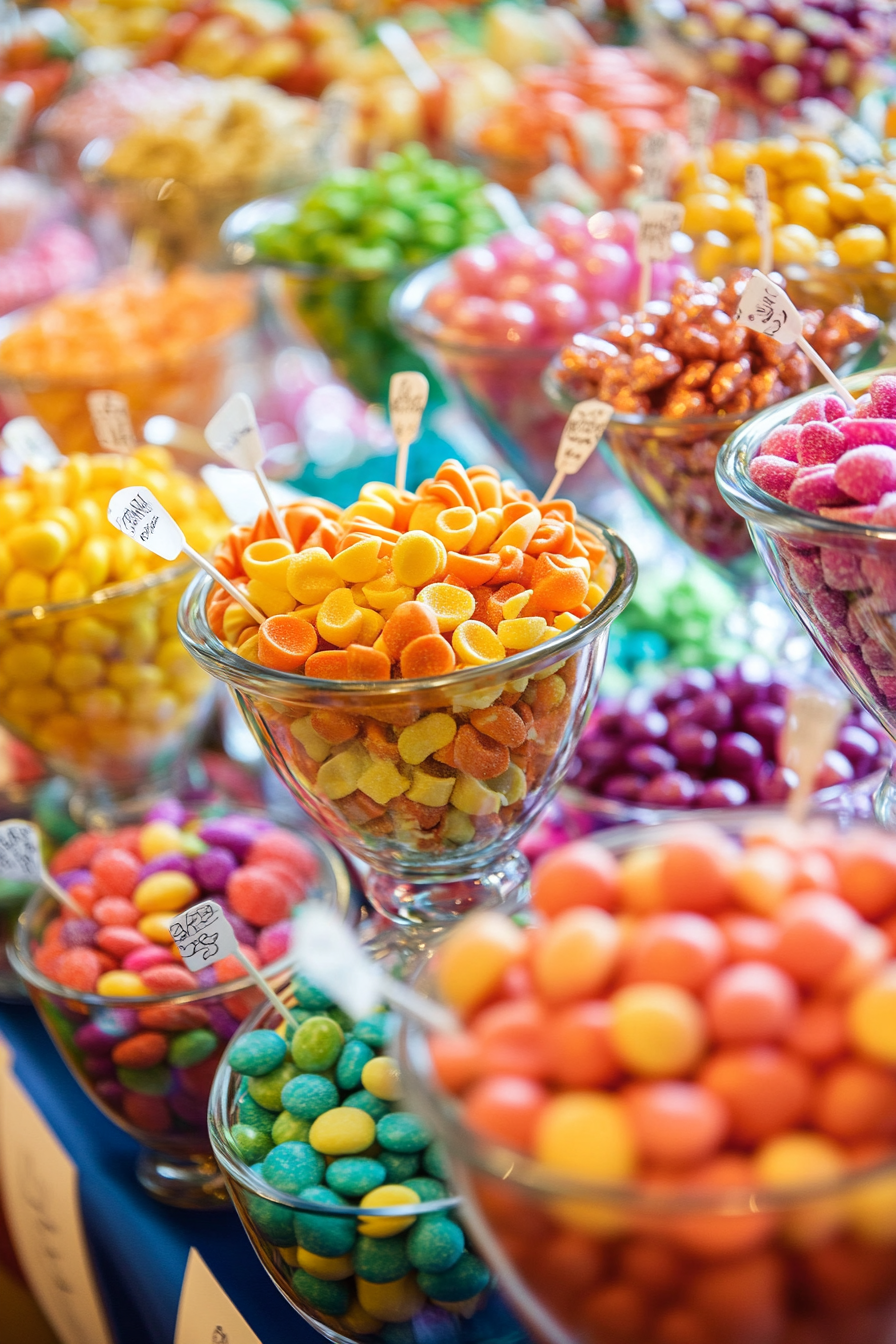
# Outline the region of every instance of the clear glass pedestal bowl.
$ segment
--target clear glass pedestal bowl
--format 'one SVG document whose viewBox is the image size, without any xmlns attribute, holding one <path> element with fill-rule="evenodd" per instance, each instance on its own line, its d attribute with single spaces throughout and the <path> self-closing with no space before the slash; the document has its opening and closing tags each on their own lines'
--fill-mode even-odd
<svg viewBox="0 0 896 1344">
<path fill-rule="evenodd" d="M 32 955 L 48 922 L 59 914 L 59 904 L 43 888 L 34 891 L 18 920 L 9 954 L 12 967 L 20 975 L 51 1039 L 80 1086 L 108 1119 L 136 1139 L 141 1146 L 136 1167 L 137 1180 L 152 1196 L 166 1204 L 184 1208 L 218 1208 L 227 1205 L 227 1193 L 209 1142 L 206 1113 L 213 1077 L 224 1048 L 242 1021 L 266 1000 L 250 976 L 187 992 L 127 997 L 116 997 L 78 991 L 54 981 L 37 969 Z M 351 885 L 342 859 L 328 843 L 302 830 L 301 841 L 318 859 L 316 878 L 309 884 L 306 899 L 322 900 L 347 920 L 351 909 Z M 119 1068 L 110 1053 L 121 1042 L 139 1033 L 164 1034 L 169 1061 L 151 1068 Z M 205 1053 L 191 1063 L 179 1065 L 170 1060 L 171 1043 L 189 1034 L 204 1038 Z M 292 964 L 289 955 L 264 967 L 263 974 L 275 989 L 287 982 Z"/>
<path fill-rule="evenodd" d="M 772 430 L 786 423 L 810 393 L 759 413 L 730 438 L 719 455 L 716 472 L 720 490 L 728 505 L 745 519 L 756 549 L 775 585 L 835 673 L 896 742 L 896 529 L 868 526 L 828 519 L 797 509 L 767 494 L 751 481 L 748 465 Z M 892 766 L 875 796 L 875 815 L 889 829 L 896 829 L 896 775 Z M 865 373 L 843 380 L 855 397 L 865 391 L 874 375 Z"/>
<path fill-rule="evenodd" d="M 579 737 L 591 713 L 605 661 L 609 626 L 632 596 L 637 568 L 629 548 L 613 531 L 580 518 L 577 522 L 605 547 L 606 594 L 590 614 L 572 628 L 543 644 L 482 667 L 429 678 L 342 683 L 277 672 L 244 660 L 217 640 L 205 613 L 213 581 L 198 576 L 180 603 L 179 630 L 185 646 L 205 671 L 228 684 L 263 753 L 295 797 L 332 840 L 367 865 L 365 890 L 372 907 L 395 922 L 439 925 L 479 905 L 521 905 L 527 897 L 528 864 L 514 847 L 560 786 Z M 526 739 L 498 767 L 500 774 L 479 780 L 435 759 L 432 753 L 449 743 L 469 715 L 499 702 L 525 707 Z M 315 730 L 315 716 L 326 710 L 339 710 L 354 731 L 350 740 L 332 746 Z M 377 764 L 391 766 L 367 793 L 357 784 Z M 425 719 L 433 719 L 426 730 L 420 728 L 398 747 L 399 735 Z"/>
</svg>

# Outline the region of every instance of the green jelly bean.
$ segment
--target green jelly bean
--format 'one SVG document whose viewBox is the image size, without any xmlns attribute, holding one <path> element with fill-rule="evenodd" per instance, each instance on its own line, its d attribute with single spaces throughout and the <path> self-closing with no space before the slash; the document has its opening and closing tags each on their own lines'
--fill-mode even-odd
<svg viewBox="0 0 896 1344">
<path fill-rule="evenodd" d="M 327 1010 L 327 1015 L 341 1027 L 346 1037 L 352 1032 L 354 1025 L 354 1019 L 347 1013 L 337 1007 L 333 1007 Z"/>
<path fill-rule="evenodd" d="M 203 1028 L 198 1028 L 175 1035 L 170 1041 L 167 1058 L 170 1065 L 176 1068 L 189 1068 L 202 1062 L 213 1054 L 218 1045 L 218 1039 L 213 1031 Z"/>
<path fill-rule="evenodd" d="M 389 1113 L 389 1103 L 376 1097 L 365 1089 L 361 1089 L 345 1098 L 341 1105 L 348 1107 L 354 1107 L 367 1111 L 376 1122 Z"/>
<path fill-rule="evenodd" d="M 413 1177 L 419 1169 L 419 1157 L 417 1153 L 400 1153 L 384 1149 L 379 1155 L 379 1160 L 386 1169 L 390 1183 L 402 1184 L 409 1178 Z"/>
<path fill-rule="evenodd" d="M 249 1095 L 260 1105 L 276 1113 L 283 1109 L 281 1101 L 282 1088 L 299 1072 L 292 1060 L 286 1059 L 283 1063 L 265 1075 L 257 1077 L 251 1077 L 248 1086 Z"/>
<path fill-rule="evenodd" d="M 299 1142 L 306 1142 L 310 1132 L 311 1122 L 299 1118 L 291 1114 L 288 1110 L 284 1110 L 275 1120 L 271 1134 L 272 1142 L 276 1145 L 294 1141 Z"/>
<path fill-rule="evenodd" d="M 330 1068 L 335 1064 L 343 1047 L 345 1038 L 341 1027 L 329 1017 L 315 1016 L 302 1023 L 296 1032 L 291 1045 L 292 1058 L 298 1068 L 306 1072 L 321 1073 Z"/>
<path fill-rule="evenodd" d="M 275 1246 L 282 1247 L 294 1247 L 296 1242 L 293 1220 L 294 1209 L 253 1193 L 245 1193 L 246 1212 L 261 1235 Z M 252 1170 L 261 1176 L 262 1170 L 262 1163 L 252 1165 Z"/>
<path fill-rule="evenodd" d="M 413 1177 L 401 1182 L 417 1193 L 421 1202 L 426 1203 L 446 1198 L 448 1193 L 447 1188 L 442 1182 L 431 1177 Z"/>
<path fill-rule="evenodd" d="M 300 1009 L 316 1012 L 331 1007 L 332 1001 L 329 996 L 313 984 L 303 975 L 297 974 L 292 978 L 291 987 L 297 1003 Z"/>
<path fill-rule="evenodd" d="M 437 1301 L 450 1303 L 464 1301 L 476 1295 L 488 1286 L 490 1275 L 486 1266 L 478 1257 L 467 1251 L 463 1251 L 451 1268 L 443 1272 L 418 1271 L 418 1283 L 423 1292 L 429 1297 Z"/>
<path fill-rule="evenodd" d="M 377 1139 L 383 1148 L 393 1152 L 404 1154 L 422 1152 L 432 1141 L 432 1135 L 419 1117 L 405 1112 L 396 1112 L 383 1116 L 377 1123 Z"/>
<path fill-rule="evenodd" d="M 160 1097 L 166 1095 L 171 1089 L 173 1082 L 171 1070 L 165 1065 L 160 1064 L 146 1069 L 138 1069 L 122 1067 L 117 1069 L 117 1077 L 122 1086 L 129 1090 L 143 1095 Z"/>
<path fill-rule="evenodd" d="M 298 1245 L 314 1254 L 327 1257 L 334 1257 L 346 1254 L 353 1249 L 357 1235 L 356 1219 L 352 1217 L 310 1213 L 297 1210 L 294 1215 L 294 1225 L 295 1239 Z M 302 1199 L 326 1206 L 346 1206 L 346 1202 L 335 1191 L 323 1186 L 316 1186 L 302 1191 Z"/>
<path fill-rule="evenodd" d="M 327 1185 L 341 1195 L 346 1197 L 359 1198 L 386 1182 L 387 1172 L 385 1165 L 378 1160 L 361 1157 L 336 1158 L 326 1169 L 325 1178 Z"/>
<path fill-rule="evenodd" d="M 464 1233 L 458 1225 L 440 1214 L 422 1215 L 408 1234 L 407 1255 L 412 1266 L 419 1271 L 441 1273 L 450 1270 L 460 1258 L 465 1248 Z"/>
<path fill-rule="evenodd" d="M 196 857 L 208 851 L 209 846 L 197 834 L 187 831 L 182 831 L 179 843 L 180 851 L 187 857 Z"/>
<path fill-rule="evenodd" d="M 337 1281 L 318 1279 L 303 1268 L 299 1267 L 292 1273 L 292 1286 L 297 1295 L 315 1309 L 331 1316 L 339 1316 L 348 1311 L 351 1301 L 351 1293 L 345 1281 Z"/>
<path fill-rule="evenodd" d="M 246 1125 L 238 1124 L 231 1129 L 231 1136 L 242 1157 L 250 1164 L 263 1161 L 272 1146 L 272 1140 L 270 1136 L 259 1130 Z"/>
<path fill-rule="evenodd" d="M 275 1146 L 266 1157 L 262 1165 L 262 1176 L 273 1187 L 285 1194 L 298 1195 L 309 1187 L 318 1186 L 325 1169 L 324 1159 L 306 1142 L 289 1141 Z"/>
<path fill-rule="evenodd" d="M 259 1077 L 269 1073 L 283 1063 L 286 1057 L 287 1046 L 285 1040 L 273 1030 L 256 1030 L 236 1039 L 231 1045 L 227 1053 L 227 1062 L 235 1072 L 255 1077 Z"/>
<path fill-rule="evenodd" d="M 360 1040 L 375 1050 L 385 1048 L 388 1044 L 398 1025 L 397 1015 L 387 1012 L 373 1014 L 356 1022 L 353 1028 L 353 1034 L 356 1039 Z"/>
<path fill-rule="evenodd" d="M 361 1278 L 373 1283 L 385 1283 L 392 1282 L 404 1276 L 410 1269 L 410 1263 L 406 1249 L 406 1238 L 402 1235 L 385 1238 L 373 1238 L 359 1234 L 353 1252 L 354 1272 Z"/>
<path fill-rule="evenodd" d="M 338 1088 L 326 1078 L 313 1073 L 300 1075 L 289 1082 L 283 1089 L 281 1098 L 284 1108 L 295 1116 L 311 1122 L 326 1111 L 339 1106 L 340 1097 Z"/>
<path fill-rule="evenodd" d="M 336 1068 L 336 1081 L 343 1090 L 350 1090 L 359 1088 L 361 1084 L 361 1075 L 367 1062 L 374 1057 L 374 1051 L 362 1041 L 357 1039 L 348 1039 L 339 1058 Z"/>
<path fill-rule="evenodd" d="M 424 1170 L 431 1176 L 442 1181 L 447 1179 L 448 1173 L 442 1146 L 435 1140 L 424 1152 L 422 1160 Z"/>
<path fill-rule="evenodd" d="M 247 1095 L 240 1099 L 238 1109 L 239 1123 L 258 1130 L 270 1136 L 276 1119 L 276 1114 L 258 1103 L 251 1097 Z"/>
</svg>

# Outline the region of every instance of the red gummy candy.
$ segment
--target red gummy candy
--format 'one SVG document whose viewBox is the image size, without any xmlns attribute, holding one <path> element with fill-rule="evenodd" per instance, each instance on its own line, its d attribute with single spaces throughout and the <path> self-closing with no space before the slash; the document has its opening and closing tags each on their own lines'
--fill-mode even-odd
<svg viewBox="0 0 896 1344">
<path fill-rule="evenodd" d="M 215 963 L 214 969 L 218 983 L 226 983 L 246 976 L 246 969 L 235 956 L 230 955 Z M 241 951 L 254 967 L 258 968 L 260 963 L 256 950 L 246 945 L 239 945 Z"/>
<path fill-rule="evenodd" d="M 125 1090 L 122 1100 L 122 1109 L 126 1117 L 135 1126 L 153 1133 L 165 1133 L 172 1127 L 171 1113 L 164 1098 L 145 1095 Z"/>
<path fill-rule="evenodd" d="M 58 875 L 69 871 L 88 868 L 102 846 L 104 837 L 94 832 L 84 832 L 73 837 L 62 845 L 50 861 L 49 870 L 52 875 Z"/>
<path fill-rule="evenodd" d="M 313 852 L 297 838 L 282 830 L 276 829 L 262 833 L 250 848 L 247 857 L 247 864 L 263 863 L 269 860 L 284 861 L 298 878 L 312 880 L 317 874 L 317 860 Z"/>
<path fill-rule="evenodd" d="M 208 1012 L 198 1004 L 167 1005 L 163 1003 L 149 1006 L 138 1011 L 138 1020 L 141 1026 L 151 1030 L 186 1031 L 207 1025 L 208 1021 Z"/>
<path fill-rule="evenodd" d="M 148 940 L 136 928 L 120 925 L 109 925 L 101 928 L 95 936 L 95 943 L 100 949 L 121 960 L 140 948 L 149 946 Z"/>
<path fill-rule="evenodd" d="M 92 949 L 85 947 L 75 947 L 55 955 L 55 978 L 62 984 L 82 992 L 93 992 L 103 967 L 100 955 Z"/>
<path fill-rule="evenodd" d="M 165 1059 L 168 1048 L 168 1038 L 160 1031 L 143 1031 L 119 1043 L 112 1049 L 112 1060 L 118 1067 L 137 1068 L 150 1068 L 160 1063 Z"/>
<path fill-rule="evenodd" d="M 266 926 L 284 919 L 289 915 L 291 902 L 281 876 L 270 868 L 259 866 L 246 866 L 233 872 L 227 882 L 226 894 L 234 912 L 255 926 Z M 218 962 L 216 970 L 223 964 Z"/>
<path fill-rule="evenodd" d="M 138 882 L 142 866 L 136 856 L 127 850 L 115 848 L 101 851 L 94 859 L 91 865 L 91 870 L 97 889 L 102 896 L 130 897 Z"/>
<path fill-rule="evenodd" d="M 765 492 L 782 500 L 787 500 L 790 489 L 796 478 L 798 469 L 796 462 L 770 455 L 765 455 L 754 458 L 750 465 L 750 477 Z"/>
<path fill-rule="evenodd" d="M 106 896 L 96 901 L 91 910 L 91 917 L 102 925 L 114 925 L 135 926 L 142 916 L 140 911 L 129 901 L 122 897 Z"/>
<path fill-rule="evenodd" d="M 169 963 L 168 964 L 151 966 L 140 972 L 142 980 L 154 994 L 188 992 L 199 987 L 196 978 L 186 967 Z"/>
</svg>

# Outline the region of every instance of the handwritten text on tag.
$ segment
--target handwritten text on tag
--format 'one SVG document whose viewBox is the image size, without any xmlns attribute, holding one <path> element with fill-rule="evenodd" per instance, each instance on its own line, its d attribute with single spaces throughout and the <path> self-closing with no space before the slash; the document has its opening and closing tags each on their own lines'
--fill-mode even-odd
<svg viewBox="0 0 896 1344">
<path fill-rule="evenodd" d="M 161 558 L 170 561 L 177 559 L 184 550 L 185 539 L 182 531 L 146 487 L 127 487 L 118 491 L 110 500 L 107 513 L 108 520 L 119 530 Z"/>
<path fill-rule="evenodd" d="M 2 432 L 3 439 L 24 465 L 38 471 L 46 471 L 61 463 L 64 459 L 58 448 L 36 418 L 29 416 L 21 416 L 8 421 Z"/>
<path fill-rule="evenodd" d="M 238 951 L 236 936 L 220 905 L 213 901 L 204 901 L 182 912 L 169 926 L 169 930 L 186 966 L 192 971 L 196 971 Z"/>
<path fill-rule="evenodd" d="M 422 373 L 411 371 L 394 374 L 390 380 L 389 395 L 389 408 L 390 420 L 394 436 L 399 446 L 409 446 L 418 435 L 423 412 L 427 403 L 429 391 L 428 381 Z"/>
<path fill-rule="evenodd" d="M 644 195 L 650 200 L 662 200 L 666 194 L 670 168 L 668 136 L 666 132 L 650 132 L 642 138 L 640 148 L 640 160 L 643 172 L 642 187 Z"/>
<path fill-rule="evenodd" d="M 578 472 L 594 451 L 613 414 L 613 406 L 597 399 L 590 399 L 579 403 L 574 407 L 565 425 L 555 459 L 555 470 L 562 472 L 566 477 Z"/>
<path fill-rule="evenodd" d="M 660 201 L 652 201 L 642 205 L 639 214 L 639 223 L 636 250 L 637 260 L 643 264 L 667 261 L 673 256 L 672 236 L 681 226 L 686 208 L 681 203 Z"/>
<path fill-rule="evenodd" d="M 205 433 L 206 440 L 215 452 L 238 467 L 249 470 L 260 464 L 264 456 L 264 449 L 260 436 L 254 409 L 250 398 L 244 393 L 237 393 L 224 404 L 206 426 Z"/>
<path fill-rule="evenodd" d="M 798 311 L 781 287 L 755 269 L 742 294 L 735 321 L 785 344 L 796 341 L 802 334 L 802 320 Z"/>
<path fill-rule="evenodd" d="M 113 452 L 127 452 L 133 449 L 137 443 L 130 416 L 128 401 L 124 394 L 109 390 L 88 392 L 87 397 L 88 408 L 95 436 L 102 449 Z"/>
<path fill-rule="evenodd" d="M 720 105 L 718 96 L 707 90 L 694 86 L 687 88 L 687 120 L 689 145 L 693 154 L 700 154 L 710 142 L 715 125 Z"/>
<path fill-rule="evenodd" d="M 36 829 L 29 822 L 18 820 L 10 820 L 0 825 L 0 877 L 12 881 L 41 881 L 42 865 L 39 841 Z"/>
</svg>

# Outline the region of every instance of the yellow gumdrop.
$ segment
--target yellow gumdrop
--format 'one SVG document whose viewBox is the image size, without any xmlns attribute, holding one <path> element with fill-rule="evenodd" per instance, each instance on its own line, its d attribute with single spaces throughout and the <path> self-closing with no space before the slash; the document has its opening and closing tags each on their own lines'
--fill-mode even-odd
<svg viewBox="0 0 896 1344">
<path fill-rule="evenodd" d="M 498 625 L 497 636 L 504 648 L 511 651 L 525 650 L 533 647 L 540 642 L 547 629 L 547 621 L 542 617 L 522 617 L 512 620 L 502 620 Z"/>
<path fill-rule="evenodd" d="M 247 594 L 252 604 L 261 610 L 265 616 L 272 616 L 286 614 L 293 611 L 296 605 L 296 598 L 284 589 L 267 583 L 258 579 L 254 578 L 249 580 L 247 587 Z"/>
<path fill-rule="evenodd" d="M 498 507 L 490 507 L 479 512 L 476 519 L 476 525 L 473 535 L 466 548 L 467 554 L 474 555 L 487 553 L 502 530 L 503 524 L 502 509 Z M 498 482 L 490 481 L 496 488 L 500 494 L 500 486 Z M 476 485 L 481 484 L 477 480 Z"/>
<path fill-rule="evenodd" d="M 394 798 L 405 792 L 410 787 L 410 780 L 403 775 L 390 760 L 376 760 L 362 773 L 357 782 L 357 787 L 380 806 L 384 806 Z"/>
<path fill-rule="evenodd" d="M 112 546 L 109 538 L 98 536 L 88 536 L 75 558 L 75 563 L 84 576 L 90 591 L 95 591 L 106 583 L 111 571 L 112 559 Z"/>
<path fill-rule="evenodd" d="M 341 579 L 347 584 L 364 583 L 369 582 L 377 576 L 379 561 L 379 551 L 380 543 L 377 538 L 368 538 L 354 543 L 336 555 L 333 559 L 334 566 Z"/>
<path fill-rule="evenodd" d="M 432 534 L 438 517 L 445 507 L 441 501 L 433 500 L 426 500 L 416 506 L 410 516 L 407 531 L 421 531 Z"/>
<path fill-rule="evenodd" d="M 237 644 L 243 631 L 256 625 L 254 620 L 240 603 L 233 602 L 225 609 L 222 622 L 224 639 L 228 644 Z"/>
<path fill-rule="evenodd" d="M 390 1184 L 381 1186 L 367 1193 L 360 1201 L 360 1208 L 380 1208 L 406 1206 L 421 1203 L 418 1193 L 406 1186 Z M 358 1227 L 359 1233 L 378 1239 L 382 1239 L 396 1235 L 410 1227 L 416 1220 L 416 1215 L 395 1217 L 359 1217 Z"/>
<path fill-rule="evenodd" d="M 142 826 L 139 835 L 138 844 L 141 858 L 147 862 L 155 858 L 174 853 L 183 853 L 188 842 L 183 832 L 171 822 L 160 820 L 153 820 Z"/>
<path fill-rule="evenodd" d="M 832 231 L 832 221 L 829 209 L 829 198 L 822 188 L 807 182 L 796 182 L 786 187 L 783 198 L 783 207 L 790 223 L 804 227 L 819 238 L 829 237 Z"/>
<path fill-rule="evenodd" d="M 107 679 L 112 685 L 125 692 L 133 692 L 139 689 L 149 687 L 160 687 L 164 681 L 164 674 L 161 669 L 152 664 L 137 664 L 116 661 L 109 664 Z"/>
<path fill-rule="evenodd" d="M 65 566 L 57 572 L 50 581 L 49 594 L 50 603 L 60 603 L 83 600 L 89 593 L 90 589 L 85 577 L 79 570 Z"/>
<path fill-rule="evenodd" d="M 471 619 L 475 610 L 475 600 L 469 590 L 445 583 L 433 583 L 422 589 L 417 596 L 418 600 L 434 612 L 441 633 L 451 632 L 464 622 Z"/>
<path fill-rule="evenodd" d="M 505 620 L 513 620 L 521 616 L 532 596 L 533 590 L 527 589 L 520 593 L 515 595 L 507 600 L 504 604 L 502 608 L 503 615 Z"/>
<path fill-rule="evenodd" d="M 299 1246 L 297 1253 L 297 1264 L 316 1278 L 326 1281 L 337 1281 L 350 1277 L 353 1272 L 353 1259 L 351 1254 L 334 1257 L 326 1257 L 315 1254 Z"/>
<path fill-rule="evenodd" d="M 461 924 L 454 928 L 439 948 L 436 970 L 441 997 L 460 1014 L 467 1016 L 494 993 L 509 968 L 523 959 L 526 949 L 526 939 L 523 931 L 505 916 L 493 911 L 480 911 L 467 916 Z"/>
<path fill-rule="evenodd" d="M 430 775 L 423 770 L 414 770 L 412 786 L 407 793 L 408 800 L 430 807 L 441 807 L 447 805 L 451 796 L 455 783 L 454 776 L 443 777 Z"/>
<path fill-rule="evenodd" d="M 286 590 L 288 564 L 294 553 L 291 547 L 280 538 L 251 542 L 242 552 L 242 563 L 244 571 L 249 579 L 257 579 L 275 588 Z"/>
<path fill-rule="evenodd" d="M 570 1091 L 554 1097 L 546 1104 L 536 1124 L 534 1148 L 536 1158 L 552 1170 L 587 1180 L 617 1182 L 629 1179 L 634 1173 L 636 1157 L 634 1138 L 624 1105 L 617 1097 L 596 1091 L 586 1092 Z"/>
<path fill-rule="evenodd" d="M 294 719 L 290 725 L 291 735 L 299 742 L 310 759 L 318 764 L 326 760 L 332 749 L 331 744 L 318 734 L 312 726 L 309 715 Z"/>
<path fill-rule="evenodd" d="M 125 702 L 120 692 L 111 687 L 104 686 L 71 696 L 71 708 L 89 722 L 112 722 L 122 717 Z"/>
<path fill-rule="evenodd" d="M 865 267 L 886 259 L 889 252 L 886 235 L 874 225 L 861 224 L 852 226 L 835 235 L 833 245 L 843 266 L 855 267 Z"/>
<path fill-rule="evenodd" d="M 407 533 L 396 542 L 391 558 L 392 572 L 398 583 L 415 588 L 424 586 L 443 573 L 447 563 L 446 547 L 440 539 L 426 531 L 416 530 Z"/>
<path fill-rule="evenodd" d="M 362 591 L 371 608 L 380 612 L 387 618 L 399 604 L 414 599 L 415 591 L 413 586 L 401 583 L 394 571 L 363 585 Z"/>
<path fill-rule="evenodd" d="M 343 582 L 331 557 L 322 547 L 312 547 L 291 557 L 287 566 L 287 590 L 303 605 L 312 605 L 321 602 L 333 590 L 343 586 Z"/>
<path fill-rule="evenodd" d="M 806 228 L 796 224 L 788 224 L 772 230 L 774 259 L 777 265 L 792 264 L 809 264 L 815 257 L 819 246 L 817 237 Z"/>
<path fill-rule="evenodd" d="M 112 997 L 136 997 L 146 995 L 149 991 L 138 974 L 123 970 L 113 970 L 101 974 L 97 981 L 96 990 L 100 995 Z"/>
<path fill-rule="evenodd" d="M 455 737 L 457 730 L 456 720 L 449 714 L 437 712 L 424 717 L 400 732 L 398 739 L 398 749 L 402 760 L 409 764 L 416 765 L 421 763 L 434 752 L 448 745 Z"/>
<path fill-rule="evenodd" d="M 380 635 L 385 625 L 385 619 L 381 613 L 369 608 L 360 608 L 362 615 L 362 625 L 355 642 L 367 646 L 373 646 Z"/>
<path fill-rule="evenodd" d="M 553 623 L 555 628 L 564 632 L 572 628 L 575 624 L 579 623 L 580 618 L 569 612 L 561 612 L 555 618 Z"/>
<path fill-rule="evenodd" d="M 0 669 L 11 683 L 31 684 L 43 682 L 50 674 L 54 661 L 54 655 L 46 645 L 35 642 L 24 641 L 7 647 L 0 656 Z"/>
<path fill-rule="evenodd" d="M 459 661 L 468 666 L 480 666 L 499 661 L 505 657 L 505 648 L 493 630 L 483 622 L 472 619 L 462 622 L 452 633 L 452 645 Z"/>
<path fill-rule="evenodd" d="M 850 224 L 860 220 L 863 214 L 864 202 L 864 193 L 858 185 L 842 182 L 833 182 L 826 188 L 828 196 L 830 214 L 840 224 Z"/>
<path fill-rule="evenodd" d="M 729 227 L 730 202 L 727 196 L 717 193 L 696 192 L 685 197 L 685 212 L 682 229 L 692 236 L 704 234 L 711 230 L 716 230 L 727 234 Z"/>
<path fill-rule="evenodd" d="M 434 525 L 434 537 L 440 541 L 447 551 L 456 552 L 462 551 L 474 536 L 477 524 L 477 514 L 471 507 L 463 505 L 445 509 L 438 515 Z"/>
<path fill-rule="evenodd" d="M 46 575 L 52 574 L 59 566 L 71 547 L 69 535 L 61 523 L 48 521 L 19 525 L 8 534 L 7 543 L 14 558 L 21 565 Z"/>
<path fill-rule="evenodd" d="M 862 988 L 853 998 L 847 1010 L 847 1024 L 852 1045 L 866 1058 L 891 1068 L 896 1066 L 896 960 L 884 966 L 877 976 Z"/>
<path fill-rule="evenodd" d="M 172 870 L 153 873 L 139 882 L 132 895 L 133 902 L 137 909 L 146 914 L 156 913 L 160 911 L 181 911 L 198 896 L 198 888 L 188 874 Z"/>
<path fill-rule="evenodd" d="M 774 1137 L 759 1148 L 754 1159 L 756 1176 L 761 1185 L 778 1189 L 794 1186 L 810 1186 L 834 1180 L 842 1174 L 846 1165 L 843 1152 L 833 1141 L 821 1134 L 805 1133 L 785 1133 Z"/>
<path fill-rule="evenodd" d="M 317 617 L 317 630 L 321 637 L 337 647 L 344 648 L 355 642 L 363 626 L 363 611 L 356 606 L 350 590 L 343 587 L 328 594 L 321 604 Z"/>
<path fill-rule="evenodd" d="M 397 1061 L 389 1056 L 384 1055 L 375 1057 L 367 1062 L 362 1071 L 361 1080 L 362 1086 L 376 1097 L 386 1101 L 397 1101 L 401 1096 L 401 1076 Z"/>
<path fill-rule="evenodd" d="M 346 524 L 353 519 L 368 520 L 376 523 L 383 527 L 392 528 L 395 516 L 395 509 L 387 500 L 381 497 L 368 497 L 364 499 L 360 499 L 343 510 L 341 521 Z"/>
<path fill-rule="evenodd" d="M 62 711 L 65 702 L 60 692 L 51 687 L 43 685 L 21 685 L 12 688 L 6 695 L 6 708 L 11 718 L 34 715 L 45 718 Z"/>
<path fill-rule="evenodd" d="M 27 518 L 32 508 L 33 501 L 31 492 L 27 490 L 13 490 L 0 491 L 0 530 L 5 534 L 18 523 Z"/>
<path fill-rule="evenodd" d="M 150 942 L 169 946 L 174 941 L 170 931 L 170 922 L 178 916 L 176 911 L 149 913 L 139 920 L 136 927 Z"/>
<path fill-rule="evenodd" d="M 506 802 L 504 796 L 477 779 L 460 772 L 455 779 L 450 800 L 454 808 L 470 816 L 482 816 L 495 815 Z"/>
<path fill-rule="evenodd" d="M 346 797 L 355 790 L 361 777 L 371 764 L 369 754 L 357 743 L 353 743 L 348 747 L 324 762 L 318 772 L 316 784 L 327 797 L 334 801 Z"/>
<path fill-rule="evenodd" d="M 885 229 L 896 222 L 896 185 L 888 182 L 876 182 L 865 190 L 863 202 L 863 212 L 866 219 L 871 223 Z"/>
<path fill-rule="evenodd" d="M 698 244 L 694 253 L 694 262 L 698 275 L 706 279 L 712 279 L 720 274 L 731 263 L 734 253 L 730 237 L 717 230 L 711 230 Z"/>
<path fill-rule="evenodd" d="M 494 551 L 499 552 L 506 546 L 514 547 L 525 552 L 542 521 L 542 516 L 539 510 L 533 506 L 528 509 L 526 513 L 509 524 L 494 542 Z"/>
<path fill-rule="evenodd" d="M 133 577 L 143 569 L 144 558 L 147 554 L 133 539 L 119 533 L 111 540 L 111 573 L 113 578 L 119 581 L 123 581 Z"/>
<path fill-rule="evenodd" d="M 367 1112 L 355 1107 L 343 1106 L 326 1111 L 315 1119 L 309 1132 L 308 1141 L 315 1150 L 329 1156 L 343 1156 L 362 1152 L 372 1144 L 376 1136 L 376 1126 L 372 1116 Z"/>
<path fill-rule="evenodd" d="M 4 605 L 7 609 L 16 610 L 45 605 L 49 596 L 49 585 L 45 576 L 33 569 L 20 568 L 11 575 L 4 587 Z"/>
<path fill-rule="evenodd" d="M 361 1335 L 378 1333 L 383 1322 L 362 1307 L 359 1301 L 354 1301 L 346 1313 L 339 1318 L 339 1322 L 349 1333 L 354 1332 Z"/>
<path fill-rule="evenodd" d="M 409 1274 L 400 1279 L 386 1283 L 372 1283 L 357 1277 L 356 1284 L 360 1306 L 373 1317 L 379 1321 L 390 1323 L 400 1323 L 411 1321 L 424 1307 L 426 1299 L 413 1274 Z"/>
<path fill-rule="evenodd" d="M 35 522 L 51 521 L 60 524 L 67 533 L 70 547 L 78 546 L 84 538 L 83 525 L 74 511 L 60 503 L 51 507 L 43 509 L 36 517 Z"/>
<path fill-rule="evenodd" d="M 53 672 L 53 678 L 60 687 L 68 691 L 76 691 L 83 690 L 95 685 L 102 680 L 104 668 L 101 659 L 94 654 L 83 652 L 69 652 L 61 655 L 56 662 Z"/>
</svg>

